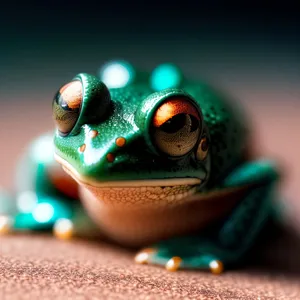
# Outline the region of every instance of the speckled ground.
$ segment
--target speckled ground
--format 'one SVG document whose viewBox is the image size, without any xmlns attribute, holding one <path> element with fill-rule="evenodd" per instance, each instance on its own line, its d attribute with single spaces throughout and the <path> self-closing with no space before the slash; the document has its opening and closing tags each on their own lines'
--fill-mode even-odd
<svg viewBox="0 0 300 300">
<path fill-rule="evenodd" d="M 235 271 L 229 271 L 220 276 L 213 275 L 207 272 L 185 271 L 170 273 L 161 268 L 157 267 L 134 264 L 132 260 L 133 253 L 124 250 L 111 245 L 78 240 L 70 242 L 59 241 L 49 236 L 30 235 L 13 236 L 1 237 L 0 256 L 0 299 L 4 300 L 27 299 L 141 299 L 300 299 L 300 274 L 290 273 L 272 269 L 264 270 L 251 267 L 243 270 Z"/>
</svg>

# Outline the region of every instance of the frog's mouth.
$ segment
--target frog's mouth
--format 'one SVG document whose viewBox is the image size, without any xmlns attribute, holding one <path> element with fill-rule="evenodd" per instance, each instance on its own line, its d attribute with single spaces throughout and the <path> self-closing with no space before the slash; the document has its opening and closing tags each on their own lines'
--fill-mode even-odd
<svg viewBox="0 0 300 300">
<path fill-rule="evenodd" d="M 194 194 L 202 181 L 200 178 L 179 178 L 161 179 L 139 180 L 107 181 L 98 181 L 82 175 L 68 162 L 56 154 L 55 155 L 56 161 L 61 165 L 65 172 L 71 176 L 79 185 L 83 186 L 98 198 L 105 202 L 121 202 L 135 204 L 139 203 L 143 204 L 152 203 L 157 201 L 161 203 L 176 203 L 181 202 L 189 196 Z"/>
</svg>

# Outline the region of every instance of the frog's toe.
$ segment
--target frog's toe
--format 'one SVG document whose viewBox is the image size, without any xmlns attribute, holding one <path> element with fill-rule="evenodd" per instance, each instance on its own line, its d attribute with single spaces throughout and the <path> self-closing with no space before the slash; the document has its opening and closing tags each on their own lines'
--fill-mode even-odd
<svg viewBox="0 0 300 300">
<path fill-rule="evenodd" d="M 169 259 L 165 265 L 166 270 L 171 271 L 169 272 L 173 272 L 177 271 L 180 267 L 182 263 L 182 258 L 178 256 L 175 256 L 170 259 Z"/>
<path fill-rule="evenodd" d="M 137 264 L 148 264 L 150 261 L 151 256 L 156 252 L 156 249 L 154 248 L 146 248 L 137 253 L 134 259 Z"/>
<path fill-rule="evenodd" d="M 12 231 L 13 219 L 13 218 L 7 215 L 0 215 L 0 235 L 4 235 L 10 233 Z"/>
<path fill-rule="evenodd" d="M 172 257 L 169 259 L 165 257 L 160 256 L 155 248 L 145 248 L 136 254 L 135 258 L 135 262 L 138 264 L 155 264 L 164 265 L 167 271 L 175 271 L 179 269 L 181 264 L 182 260 L 180 257 L 176 256 Z"/>
<path fill-rule="evenodd" d="M 224 263 L 223 265 L 222 261 L 218 260 L 213 260 L 209 263 L 209 267 L 211 272 L 212 273 L 217 275 L 223 273 L 224 269 Z"/>
<path fill-rule="evenodd" d="M 217 275 L 223 273 L 224 269 L 224 265 L 222 261 L 217 259 L 215 259 L 209 256 L 203 255 L 205 256 L 185 257 L 175 256 L 169 259 L 165 264 L 165 266 L 166 270 L 171 271 L 173 272 L 178 270 L 179 269 L 195 269 L 210 270 L 211 273 Z"/>
<path fill-rule="evenodd" d="M 64 240 L 69 240 L 74 237 L 75 233 L 74 229 L 74 225 L 72 221 L 69 219 L 61 218 L 56 221 L 53 227 L 53 233 L 56 238 Z"/>
<path fill-rule="evenodd" d="M 197 254 L 181 255 L 178 253 L 174 255 L 177 251 L 167 251 L 163 248 L 146 248 L 137 253 L 135 257 L 135 262 L 139 264 L 147 264 L 158 265 L 164 267 L 168 271 L 174 272 L 180 269 L 195 269 L 210 270 L 212 274 L 221 274 L 224 270 L 224 265 L 222 261 L 213 255 L 205 254 Z"/>
</svg>

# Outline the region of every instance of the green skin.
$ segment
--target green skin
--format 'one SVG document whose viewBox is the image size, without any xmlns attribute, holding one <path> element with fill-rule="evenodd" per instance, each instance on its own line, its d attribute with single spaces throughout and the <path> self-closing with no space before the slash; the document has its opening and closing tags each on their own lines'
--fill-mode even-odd
<svg viewBox="0 0 300 300">
<path fill-rule="evenodd" d="M 212 191 L 251 185 L 245 197 L 239 201 L 230 214 L 205 230 L 191 236 L 175 237 L 154 245 L 157 251 L 149 257 L 149 263 L 164 265 L 174 256 L 180 256 L 182 260 L 181 267 L 208 269 L 214 260 L 222 261 L 228 267 L 241 261 L 254 243 L 272 213 L 272 204 L 276 190 L 275 186 L 279 178 L 278 172 L 273 162 L 268 160 L 249 161 L 244 158 L 248 140 L 247 121 L 240 110 L 220 93 L 201 83 L 189 81 L 177 70 L 179 78 L 176 82 L 167 84 L 158 90 L 153 89 L 153 73 L 133 76 L 128 84 L 120 88 L 107 88 L 97 77 L 86 74 L 79 74 L 75 79 L 81 81 L 83 86 L 83 100 L 79 116 L 76 123 L 67 135 L 63 135 L 56 129 L 54 139 L 54 150 L 57 156 L 68 162 L 77 173 L 95 182 L 101 182 L 155 180 L 197 178 L 202 180 L 197 189 L 197 193 L 202 194 Z M 22 161 L 17 180 L 17 194 L 30 190 L 36 194 L 38 203 L 48 203 L 55 209 L 52 217 L 48 221 L 38 222 L 34 217 L 32 211 L 16 213 L 13 225 L 15 230 L 50 230 L 59 218 L 71 219 L 75 225 L 83 220 L 79 202 L 72 201 L 55 189 L 47 178 L 46 169 L 54 164 L 51 151 L 45 151 L 45 144 L 39 139 L 29 149 Z M 202 117 L 200 134 L 196 145 L 186 154 L 178 158 L 171 157 L 157 148 L 151 134 L 151 121 L 156 110 L 163 102 L 172 97 L 184 98 L 194 104 Z M 203 160 L 198 160 L 195 154 L 201 138 L 205 133 L 209 141 L 208 156 Z M 91 129 L 101 133 L 101 138 L 91 140 L 88 135 Z M 119 137 L 124 137 L 127 144 L 123 147 L 118 147 L 114 141 Z M 106 157 L 109 152 L 115 155 L 114 162 L 108 162 Z M 77 151 L 81 144 L 87 144 L 85 152 Z M 43 155 L 37 159 L 40 149 Z M 87 228 L 90 223 L 83 221 Z M 26 170 L 26 178 L 22 175 Z"/>
</svg>

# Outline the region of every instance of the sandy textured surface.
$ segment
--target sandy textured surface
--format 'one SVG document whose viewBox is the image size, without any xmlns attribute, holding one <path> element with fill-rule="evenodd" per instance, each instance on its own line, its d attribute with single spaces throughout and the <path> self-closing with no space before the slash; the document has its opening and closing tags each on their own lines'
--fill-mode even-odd
<svg viewBox="0 0 300 300">
<path fill-rule="evenodd" d="M 4 300 L 25 299 L 299 299 L 300 293 L 299 277 L 295 274 L 280 270 L 267 268 L 267 270 L 248 268 L 243 270 L 227 272 L 220 276 L 213 275 L 207 272 L 185 271 L 174 273 L 167 272 L 163 269 L 151 266 L 141 266 L 133 264 L 132 259 L 133 253 L 105 244 L 99 244 L 83 241 L 61 242 L 48 236 L 19 236 L 1 238 L 0 277 L 0 299 Z"/>
</svg>

